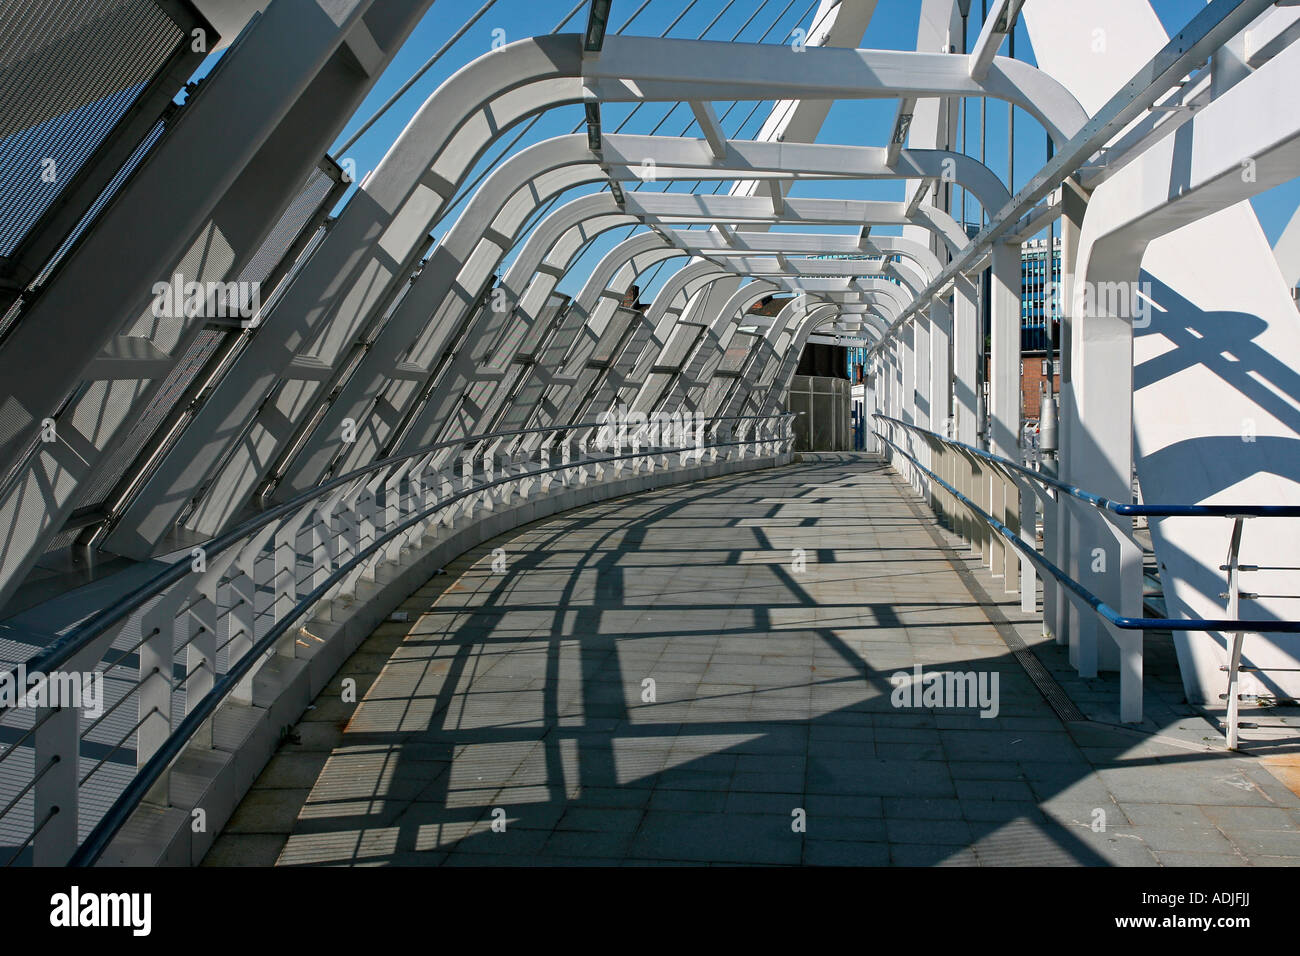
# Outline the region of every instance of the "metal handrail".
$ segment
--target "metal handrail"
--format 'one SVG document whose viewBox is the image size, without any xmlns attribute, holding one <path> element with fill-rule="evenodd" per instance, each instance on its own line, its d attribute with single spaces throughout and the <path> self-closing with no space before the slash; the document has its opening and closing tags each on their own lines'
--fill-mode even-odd
<svg viewBox="0 0 1300 956">
<path fill-rule="evenodd" d="M 209 557 L 219 554 L 231 546 L 248 538 L 256 531 L 304 506 L 314 499 L 357 479 L 410 459 L 418 458 L 441 450 L 527 434 L 569 432 L 577 429 L 599 427 L 609 423 L 597 421 L 544 426 L 463 436 L 422 447 L 412 452 L 393 455 L 370 463 L 322 483 L 278 505 L 273 506 L 224 533 L 199 544 Z M 28 671 L 45 673 L 55 670 L 146 602 L 190 573 L 190 563 L 188 559 L 175 562 L 89 618 L 81 622 L 23 663 Z M 728 416 L 707 419 L 706 426 L 725 421 L 770 418 L 776 416 Z"/>
<path fill-rule="evenodd" d="M 1260 633 L 1300 633 L 1300 621 L 1275 621 L 1220 619 L 1137 618 L 1124 616 L 1060 569 L 1004 524 L 990 515 L 946 481 L 920 463 L 917 459 L 879 431 L 872 430 L 877 437 L 906 458 L 919 470 L 942 487 L 1007 539 L 1015 548 L 1115 627 L 1122 630 L 1162 629 L 1186 631 L 1242 631 Z M 966 450 L 978 451 L 960 443 L 952 442 L 925 430 L 906 425 L 915 430 Z M 1019 465 L 979 451 L 981 457 L 1022 470 Z M 1105 500 L 1082 491 L 1077 497 L 1091 504 Z M 1224 514 L 1214 513 L 1215 517 L 1233 517 L 1249 513 L 1247 509 Z M 1287 516 L 1300 515 L 1300 509 L 1291 509 Z M 1183 511 L 1157 512 L 1183 516 Z M 897 421 L 886 416 L 877 416 L 889 421 Z M 1069 492 L 1071 486 L 1064 486 L 1060 489 Z M 1286 508 L 1290 506 L 1262 506 Z M 1200 506 L 1176 506 L 1186 508 Z M 1263 513 L 1272 516 L 1273 512 Z"/>
<path fill-rule="evenodd" d="M 1119 502 L 1096 495 L 1010 460 L 898 419 L 876 413 L 874 418 L 893 423 L 921 435 L 1021 474 L 1030 479 L 1098 508 L 1123 516 L 1178 517 L 1300 517 L 1300 505 L 1155 505 Z"/>
<path fill-rule="evenodd" d="M 506 475 L 462 490 L 409 517 L 359 551 L 304 597 L 236 660 L 232 662 L 210 690 L 191 707 L 175 729 L 138 771 L 72 855 L 68 866 L 91 866 L 97 861 L 140 803 L 203 724 L 247 675 L 251 668 L 286 634 L 291 626 L 361 564 L 406 530 L 464 499 L 498 486 L 549 473 L 583 467 L 582 463 L 569 462 L 536 469 L 525 474 Z M 600 464 L 660 454 L 695 450 L 693 445 L 642 450 L 594 459 L 586 464 Z M 714 444 L 708 447 L 717 448 L 748 444 L 742 440 Z M 787 419 L 793 416 L 783 414 L 757 417 Z"/>
<path fill-rule="evenodd" d="M 435 514 L 469 497 L 512 482 L 527 482 L 557 471 L 598 467 L 603 463 L 751 444 L 755 447 L 789 441 L 787 415 L 698 416 L 686 412 L 682 445 L 641 444 L 652 435 L 660 416 L 623 422 L 614 409 L 589 422 L 572 422 L 459 436 L 403 454 L 390 456 L 329 480 L 244 521 L 234 529 L 201 543 L 204 559 L 217 559 L 221 568 L 249 547 L 265 548 L 276 529 L 297 528 L 304 517 L 326 520 L 340 494 L 371 500 L 365 508 L 388 509 L 388 519 L 381 527 L 400 520 L 399 535 L 413 523 L 402 518 L 419 501 L 419 489 L 409 484 L 418 472 L 422 483 L 441 481 L 448 492 L 437 501 L 424 492 L 425 514 Z M 149 602 L 181 586 L 194 570 L 191 553 L 175 560 L 123 596 L 70 629 L 22 663 L 12 665 L 15 684 L 22 673 L 51 673 L 79 655 L 95 653 L 112 632 L 146 610 Z M 277 596 L 270 627 L 286 614 L 297 621 L 313 599 L 297 597 L 305 583 L 309 588 L 327 574 L 326 588 L 348 587 L 348 579 L 374 566 L 377 547 L 393 548 L 395 533 L 384 534 L 372 548 L 370 532 L 362 540 L 353 540 L 336 560 L 348 562 L 338 573 L 330 574 L 331 560 L 316 574 L 289 584 L 290 606 L 282 607 Z M 131 678 L 123 696 L 76 736 L 83 741 L 141 690 L 149 676 L 142 673 Z M 212 660 L 201 666 L 215 669 L 215 657 L 242 636 L 245 642 L 229 663 L 242 658 L 261 627 L 250 620 L 222 644 L 211 649 Z M 186 643 L 169 651 L 174 657 L 247 601 L 243 596 L 231 606 L 216 605 L 216 620 L 198 628 Z M 512 437 L 539 433 L 544 436 L 541 447 L 520 455 L 508 446 Z M 132 653 L 161 633 L 157 626 L 109 663 L 103 674 L 123 664 Z M 598 449 L 582 437 L 594 428 L 617 427 L 618 435 Z M 0 753 L 0 762 L 29 742 L 48 714 Z M 158 711 L 157 705 L 119 739 L 106 741 L 115 753 L 149 715 Z M 453 450 L 453 459 L 435 467 L 438 450 Z M 0 708 L 0 720 L 22 711 L 22 707 Z M 564 460 L 551 467 L 549 456 L 563 448 Z M 81 785 L 106 763 L 105 757 L 82 779 Z M 455 475 L 455 456 L 464 458 L 464 470 Z M 455 493 L 446 485 L 448 478 L 463 486 Z M 178 609 L 181 617 L 195 609 L 196 603 Z M 515 467 L 537 457 L 537 466 Z M 227 577 L 224 569 L 214 583 L 217 587 Z M 385 501 L 380 499 L 379 483 L 385 485 Z M 0 810 L 0 818 L 6 817 L 13 806 Z M 569 459 L 568 448 L 576 449 L 575 461 Z M 344 504 L 345 510 L 356 512 L 355 504 Z M 140 755 L 146 763 L 153 751 Z M 503 468 L 495 479 L 497 461 Z M 396 493 L 401 502 L 386 499 Z M 260 617 L 250 606 L 245 612 Z M 763 422 L 773 423 L 770 434 Z M 352 561 L 359 547 L 366 549 Z"/>
</svg>

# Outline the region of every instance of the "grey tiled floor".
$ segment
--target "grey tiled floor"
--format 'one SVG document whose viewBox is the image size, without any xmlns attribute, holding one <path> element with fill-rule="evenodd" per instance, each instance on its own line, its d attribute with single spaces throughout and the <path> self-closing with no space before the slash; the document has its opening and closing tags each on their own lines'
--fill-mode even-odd
<svg viewBox="0 0 1300 956">
<path fill-rule="evenodd" d="M 540 522 L 468 554 L 402 605 L 410 621 L 383 624 L 335 678 L 266 769 L 208 856 L 207 864 L 355 865 L 724 864 L 973 865 L 1198 865 L 1287 864 L 1300 861 L 1300 800 L 1254 758 L 1223 754 L 1205 723 L 1154 678 L 1145 734 L 1104 725 L 1115 687 L 1104 680 L 1071 685 L 1060 649 L 1035 637 L 1037 629 L 931 519 L 904 484 L 874 459 L 846 456 L 603 503 Z M 889 676 L 919 663 L 927 670 L 996 672 L 1001 712 L 987 720 L 972 709 L 894 708 Z M 1002 639 L 1009 626 L 1024 637 L 1094 721 L 1066 724 L 1048 706 Z M 954 569 L 954 562 L 973 572 L 986 594 L 977 598 Z M 342 679 L 357 680 L 360 704 L 340 700 Z M 493 572 L 493 548 L 505 548 L 506 571 Z"/>
</svg>

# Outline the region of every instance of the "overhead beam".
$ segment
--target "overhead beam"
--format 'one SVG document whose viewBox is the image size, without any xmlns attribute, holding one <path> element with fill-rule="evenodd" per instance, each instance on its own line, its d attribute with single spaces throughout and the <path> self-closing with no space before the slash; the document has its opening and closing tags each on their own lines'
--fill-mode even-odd
<svg viewBox="0 0 1300 956">
<path fill-rule="evenodd" d="M 782 216 L 785 206 L 785 181 L 780 179 L 767 179 L 762 182 L 772 202 L 773 214 L 778 217 Z"/>
<path fill-rule="evenodd" d="M 1029 63 L 1001 57 L 982 83 L 971 78 L 963 57 L 942 53 L 826 48 L 793 50 L 785 46 L 660 39 L 610 35 L 600 56 L 583 61 L 583 86 L 603 102 L 688 101 L 700 98 L 704 89 L 710 101 L 771 99 L 830 100 L 920 98 L 957 96 L 992 97 L 1016 104 L 1038 120 L 1057 143 L 1064 144 L 1087 122 L 1086 112 L 1064 86 Z"/>
<path fill-rule="evenodd" d="M 948 213 L 922 203 L 912 218 L 904 216 L 905 206 L 900 202 L 806 198 L 786 199 L 784 214 L 779 217 L 772 215 L 769 201 L 756 197 L 664 193 L 635 193 L 626 195 L 626 211 L 646 221 L 660 224 L 755 223 L 824 224 L 860 226 L 864 222 L 893 225 L 924 225 L 937 233 L 954 254 L 961 250 L 968 239 Z"/>
<path fill-rule="evenodd" d="M 905 210 L 905 217 L 910 219 L 914 216 L 933 187 L 935 180 L 931 179 L 923 179 L 919 183 Z"/>
<path fill-rule="evenodd" d="M 1224 44 L 1272 6 L 1271 0 L 1212 0 L 1117 93 L 1113 96 L 1004 207 L 994 214 L 989 224 L 952 259 L 919 300 L 926 301 L 955 277 L 971 269 L 975 261 L 986 255 L 993 243 L 1005 240 L 1021 217 L 1131 123 Z M 915 303 L 900 318 L 896 326 L 916 312 Z"/>
<path fill-rule="evenodd" d="M 974 48 L 968 59 L 969 74 L 974 81 L 981 82 L 985 79 L 1003 41 L 1013 30 L 1024 0 L 995 0 L 994 6 L 990 9 Z"/>
<path fill-rule="evenodd" d="M 1292 9 L 1276 9 L 1245 33 L 1245 57 L 1247 65 L 1253 69 L 1257 69 L 1291 43 L 1300 38 L 1300 10 Z"/>
<path fill-rule="evenodd" d="M 1000 177 L 981 162 L 959 152 L 934 149 L 904 149 L 890 165 L 885 148 L 817 143 L 764 143 L 741 140 L 725 141 L 725 156 L 718 158 L 705 141 L 699 139 L 610 133 L 603 137 L 602 161 L 611 176 L 642 181 L 646 176 L 645 157 L 655 157 L 655 177 L 660 180 L 676 178 L 756 180 L 768 174 L 786 178 L 825 177 L 849 179 L 933 179 L 950 176 L 989 208 L 1000 208 L 1011 198 Z"/>
<path fill-rule="evenodd" d="M 886 152 L 886 165 L 892 168 L 897 164 L 901 152 L 907 140 L 916 104 L 916 97 L 905 96 L 900 98 L 890 140 Z"/>
<path fill-rule="evenodd" d="M 716 230 L 726 244 L 733 247 L 737 245 L 737 234 L 729 224 L 721 223 L 716 223 L 711 228 Z"/>
<path fill-rule="evenodd" d="M 691 101 L 690 106 L 709 146 L 715 157 L 720 160 L 726 156 L 726 137 L 720 125 L 719 119 L 710 101 Z"/>
</svg>

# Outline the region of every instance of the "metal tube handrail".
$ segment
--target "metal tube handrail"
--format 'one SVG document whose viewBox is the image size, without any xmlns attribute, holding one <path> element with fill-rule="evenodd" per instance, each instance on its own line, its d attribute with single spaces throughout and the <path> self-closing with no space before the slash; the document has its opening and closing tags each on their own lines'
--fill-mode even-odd
<svg viewBox="0 0 1300 956">
<path fill-rule="evenodd" d="M 1156 505 L 1117 502 L 1088 492 L 1015 462 L 898 419 L 876 413 L 872 417 L 899 425 L 904 428 L 1024 475 L 1028 478 L 1098 508 L 1123 516 L 1178 517 L 1300 517 L 1300 505 L 1190 505 L 1186 504 Z"/>
<path fill-rule="evenodd" d="M 398 463 L 450 448 L 531 433 L 549 433 L 601 426 L 609 422 L 594 422 L 544 426 L 463 436 L 378 460 L 327 481 L 261 513 L 230 530 L 199 545 L 209 557 L 215 556 L 270 523 L 293 512 L 326 493 L 364 476 Z M 184 559 L 175 562 L 89 618 L 79 623 L 26 661 L 25 665 L 29 672 L 48 672 L 56 669 L 148 600 L 190 573 L 190 560 Z M 707 419 L 706 425 L 723 421 L 776 416 L 736 416 Z"/>
<path fill-rule="evenodd" d="M 947 482 L 920 463 L 917 459 L 879 431 L 874 431 L 877 437 L 900 453 L 916 467 L 975 513 L 1006 538 L 1016 549 L 1091 607 L 1114 626 L 1122 630 L 1162 629 L 1185 631 L 1244 631 L 1258 633 L 1300 633 L 1300 621 L 1274 621 L 1209 619 L 1137 618 L 1124 616 L 1080 584 L 1039 553 L 1016 533 L 986 512 Z"/>
<path fill-rule="evenodd" d="M 569 462 L 538 469 L 523 475 L 509 475 L 465 489 L 411 516 L 371 543 L 330 574 L 324 581 L 302 598 L 236 661 L 232 662 L 210 690 L 193 706 L 173 731 L 139 770 L 73 854 L 67 866 L 91 866 L 97 861 L 137 806 L 174 760 L 178 758 L 189 740 L 254 666 L 307 610 L 315 605 L 337 584 L 346 578 L 356 567 L 409 528 L 463 499 L 497 486 L 548 473 L 583 467 L 581 463 Z M 694 445 L 678 448 L 651 449 L 594 459 L 587 464 L 599 464 L 660 454 L 694 450 Z M 710 445 L 715 448 L 749 444 L 745 440 Z M 789 415 L 774 415 L 769 418 L 785 418 Z"/>
</svg>

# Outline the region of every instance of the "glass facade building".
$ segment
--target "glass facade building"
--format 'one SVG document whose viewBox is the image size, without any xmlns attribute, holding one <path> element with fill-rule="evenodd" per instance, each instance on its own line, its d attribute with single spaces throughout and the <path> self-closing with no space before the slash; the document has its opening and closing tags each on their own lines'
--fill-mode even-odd
<svg viewBox="0 0 1300 956">
<path fill-rule="evenodd" d="M 1022 290 L 1021 312 L 1022 318 L 1021 351 L 1043 351 L 1050 345 L 1052 331 L 1052 322 L 1060 319 L 1059 287 L 1061 276 L 1061 247 L 1059 238 L 1054 241 L 1049 260 L 1047 240 L 1039 239 L 1023 243 L 1021 252 Z"/>
<path fill-rule="evenodd" d="M 1052 323 L 1060 320 L 1059 286 L 1061 278 L 1061 245 L 1058 237 L 1053 243 L 1049 275 L 1047 241 L 1043 238 L 1022 243 L 1021 279 L 1022 283 L 1021 316 L 1021 352 L 1041 352 L 1046 350 L 1051 340 Z M 847 348 L 847 371 L 851 381 L 859 381 L 860 370 L 865 368 L 867 348 Z M 875 258 L 851 256 L 824 256 L 819 258 Z"/>
</svg>

